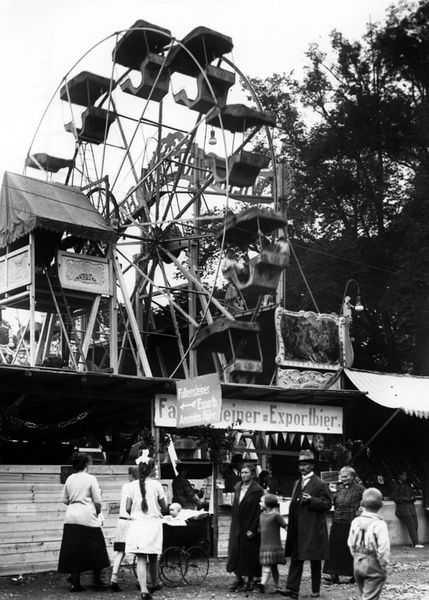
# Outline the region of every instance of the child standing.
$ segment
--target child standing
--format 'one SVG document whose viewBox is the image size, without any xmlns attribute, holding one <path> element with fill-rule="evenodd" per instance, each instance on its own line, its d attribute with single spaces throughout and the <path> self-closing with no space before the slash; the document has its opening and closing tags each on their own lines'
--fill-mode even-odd
<svg viewBox="0 0 429 600">
<path fill-rule="evenodd" d="M 283 517 L 279 513 L 279 504 L 277 496 L 270 494 L 265 494 L 261 499 L 260 505 L 263 510 L 260 516 L 260 533 L 261 537 L 260 550 L 260 563 L 262 567 L 262 574 L 261 581 L 257 586 L 259 592 L 264 593 L 267 582 L 272 574 L 275 586 L 276 586 L 276 592 L 279 588 L 279 577 L 278 564 L 285 564 L 286 561 L 280 538 L 280 527 L 286 528 L 286 523 Z"/>
<path fill-rule="evenodd" d="M 361 504 L 363 510 L 360 516 L 356 517 L 352 522 L 347 544 L 354 559 L 354 576 L 360 592 L 360 600 L 375 600 L 379 598 L 386 579 L 386 572 L 389 560 L 390 550 L 390 543 L 387 526 L 384 520 L 377 514 L 383 504 L 381 492 L 375 488 L 369 488 L 363 492 Z"/>
</svg>

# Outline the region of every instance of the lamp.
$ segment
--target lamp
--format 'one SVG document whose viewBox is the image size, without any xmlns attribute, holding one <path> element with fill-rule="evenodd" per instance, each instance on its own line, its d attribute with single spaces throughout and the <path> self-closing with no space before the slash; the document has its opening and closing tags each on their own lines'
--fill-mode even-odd
<svg viewBox="0 0 429 600">
<path fill-rule="evenodd" d="M 217 143 L 215 132 L 216 131 L 212 128 L 210 132 L 209 142 L 209 145 L 216 145 Z"/>
<path fill-rule="evenodd" d="M 340 314 L 345 317 L 352 317 L 352 308 L 356 312 L 362 312 L 364 309 L 361 299 L 360 292 L 360 288 L 359 284 L 356 279 L 351 279 L 347 280 L 344 290 L 342 302 L 340 308 Z M 347 294 L 352 283 L 356 286 L 356 298 L 355 305 L 351 304 L 351 296 Z"/>
</svg>

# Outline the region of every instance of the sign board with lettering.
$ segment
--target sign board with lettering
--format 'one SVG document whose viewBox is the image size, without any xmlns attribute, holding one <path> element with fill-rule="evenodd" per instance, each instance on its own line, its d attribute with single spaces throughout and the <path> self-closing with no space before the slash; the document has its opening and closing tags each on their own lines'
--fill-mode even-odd
<svg viewBox="0 0 429 600">
<path fill-rule="evenodd" d="M 220 419 L 221 414 L 222 402 L 221 385 L 217 374 L 209 374 L 176 382 L 177 396 L 175 420 L 174 426 L 179 428 L 213 424 L 217 423 Z"/>
<path fill-rule="evenodd" d="M 109 260 L 105 258 L 75 254 L 70 252 L 59 251 L 57 257 L 59 278 L 63 288 L 90 293 L 92 294 L 111 295 L 112 289 L 109 264 Z"/>
<path fill-rule="evenodd" d="M 285 403 L 277 402 L 264 402 L 227 399 L 223 398 L 221 407 L 220 420 L 211 421 L 215 428 L 225 429 L 234 425 L 234 429 L 274 432 L 287 431 L 305 433 L 318 433 L 343 434 L 343 407 Z M 162 427 L 176 427 L 177 419 L 177 401 L 175 395 L 165 395 L 157 394 L 155 398 L 155 425 Z M 235 424 L 239 421 L 239 425 Z"/>
</svg>

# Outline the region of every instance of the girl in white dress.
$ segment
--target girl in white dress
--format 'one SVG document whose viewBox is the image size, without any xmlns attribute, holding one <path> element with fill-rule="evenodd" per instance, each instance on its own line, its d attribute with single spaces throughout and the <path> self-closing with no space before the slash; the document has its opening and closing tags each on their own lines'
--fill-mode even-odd
<svg viewBox="0 0 429 600">
<path fill-rule="evenodd" d="M 157 561 L 158 557 L 162 552 L 163 533 L 162 524 L 162 512 L 167 513 L 167 505 L 164 492 L 161 483 L 153 478 L 154 472 L 154 460 L 145 454 L 137 460 L 139 471 L 139 479 L 131 483 L 129 487 L 126 508 L 131 517 L 131 521 L 126 540 L 126 552 L 136 554 L 137 560 L 137 575 L 140 587 L 142 600 L 149 600 L 151 596 L 148 591 L 147 582 L 146 565 L 149 560 L 149 568 L 152 584 L 152 592 L 159 588 L 157 581 L 158 574 Z"/>
</svg>

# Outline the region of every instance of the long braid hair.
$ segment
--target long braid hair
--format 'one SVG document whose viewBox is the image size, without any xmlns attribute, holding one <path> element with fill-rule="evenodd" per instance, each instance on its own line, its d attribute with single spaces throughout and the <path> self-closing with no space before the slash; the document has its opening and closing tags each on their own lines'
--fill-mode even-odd
<svg viewBox="0 0 429 600">
<path fill-rule="evenodd" d="M 141 507 L 144 514 L 148 511 L 148 506 L 146 498 L 146 491 L 145 482 L 147 477 L 150 476 L 154 469 L 154 460 L 150 458 L 147 463 L 140 462 L 138 466 L 139 482 L 142 499 Z"/>
</svg>

